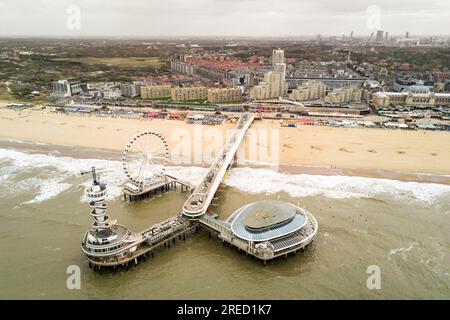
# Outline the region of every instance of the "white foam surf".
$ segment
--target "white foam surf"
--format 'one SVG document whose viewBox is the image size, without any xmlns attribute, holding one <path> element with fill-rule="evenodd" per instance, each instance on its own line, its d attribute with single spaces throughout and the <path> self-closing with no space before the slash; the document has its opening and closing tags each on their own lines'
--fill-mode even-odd
<svg viewBox="0 0 450 320">
<path fill-rule="evenodd" d="M 412 250 L 417 246 L 420 245 L 416 242 L 412 242 L 408 247 L 394 248 L 389 251 L 388 257 L 389 261 L 393 255 L 400 254 L 403 259 L 405 259 L 407 253 Z"/>
<path fill-rule="evenodd" d="M 15 182 L 16 189 L 20 192 L 31 191 L 35 191 L 35 197 L 23 204 L 39 203 L 54 198 L 72 187 L 83 186 L 87 186 L 89 182 L 89 177 L 80 177 L 80 172 L 88 170 L 94 165 L 101 174 L 102 180 L 109 185 L 110 200 L 121 195 L 121 185 L 125 182 L 126 178 L 122 172 L 120 162 L 94 159 L 77 159 L 69 157 L 59 157 L 43 154 L 36 154 L 26 153 L 8 149 L 0 149 L 0 179 L 5 180 L 10 180 L 15 179 L 19 174 L 30 172 L 30 170 L 41 169 L 41 173 L 39 178 L 27 179 Z M 73 183 L 75 177 L 79 178 L 80 183 Z M 43 171 L 45 171 L 45 177 L 43 177 Z"/>
<path fill-rule="evenodd" d="M 38 181 L 32 181 L 34 182 L 27 185 L 32 186 L 36 186 L 38 189 L 38 193 L 34 197 L 34 198 L 28 201 L 21 203 L 24 204 L 38 204 L 54 198 L 63 192 L 69 189 L 72 185 L 68 183 L 63 183 L 59 181 L 59 179 L 52 180 L 50 179 L 35 179 Z M 31 182 L 30 180 L 26 182 Z"/>
<path fill-rule="evenodd" d="M 229 177 L 225 182 L 228 185 L 250 193 L 275 193 L 284 191 L 294 197 L 302 197 L 319 195 L 334 198 L 350 198 L 357 197 L 388 198 L 398 200 L 415 200 L 421 202 L 430 203 L 439 198 L 446 197 L 450 198 L 450 186 L 441 184 L 428 183 L 406 182 L 395 180 L 369 178 L 361 177 L 339 176 L 327 176 L 303 174 L 292 174 L 278 173 L 270 170 L 246 168 L 234 168 Z"/>
<path fill-rule="evenodd" d="M 264 169 L 240 168 L 235 168 L 225 181 L 227 185 L 249 193 L 263 193 L 272 194 L 284 191 L 293 197 L 322 196 L 333 198 L 358 198 L 363 197 L 424 202 L 428 204 L 442 198 L 450 199 L 450 186 L 446 185 L 429 183 L 405 182 L 395 180 L 342 176 L 327 176 L 303 174 L 287 174 Z M 120 161 L 114 161 L 94 159 L 78 159 L 41 154 L 34 154 L 6 149 L 0 149 L 0 181 L 14 181 L 13 187 L 20 191 L 19 184 L 26 190 L 34 189 L 35 197 L 25 203 L 39 203 L 54 198 L 72 188 L 88 186 L 90 177 L 80 177 L 80 171 L 89 170 L 92 166 L 96 167 L 103 181 L 107 183 L 111 199 L 121 196 L 121 189 L 127 178 L 123 173 Z M 176 177 L 197 185 L 207 172 L 207 168 L 191 167 L 168 167 L 167 172 Z M 36 168 L 40 169 L 39 179 L 19 182 L 14 179 L 20 179 L 20 174 Z M 87 200 L 82 195 L 81 200 Z"/>
</svg>

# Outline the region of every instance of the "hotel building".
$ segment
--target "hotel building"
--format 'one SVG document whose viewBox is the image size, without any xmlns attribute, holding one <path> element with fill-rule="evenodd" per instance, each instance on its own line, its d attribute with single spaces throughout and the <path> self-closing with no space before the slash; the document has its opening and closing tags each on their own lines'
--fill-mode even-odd
<svg viewBox="0 0 450 320">
<path fill-rule="evenodd" d="M 422 86 L 412 86 L 407 89 L 407 91 L 397 92 L 377 92 L 373 94 L 373 103 L 376 108 L 386 107 L 390 105 L 408 105 L 415 106 L 419 105 L 426 106 L 446 106 L 450 105 L 450 93 L 435 93 L 430 91 L 428 87 Z"/>
</svg>

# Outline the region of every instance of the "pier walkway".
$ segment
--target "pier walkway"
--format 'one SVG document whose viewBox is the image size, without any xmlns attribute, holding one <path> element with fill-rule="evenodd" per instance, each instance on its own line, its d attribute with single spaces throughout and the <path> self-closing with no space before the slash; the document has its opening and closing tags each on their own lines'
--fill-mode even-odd
<svg viewBox="0 0 450 320">
<path fill-rule="evenodd" d="M 216 192 L 218 187 L 222 180 L 227 169 L 231 163 L 247 131 L 254 119 L 254 115 L 245 112 L 240 118 L 237 124 L 236 131 L 230 138 L 210 167 L 208 172 L 202 181 L 187 200 L 183 206 L 182 215 L 189 219 L 196 220 L 205 214 Z"/>
<path fill-rule="evenodd" d="M 138 259 L 142 257 L 145 261 L 148 257 L 153 257 L 155 252 L 162 247 L 170 248 L 172 244 L 179 240 L 184 241 L 188 235 L 196 230 L 197 226 L 189 222 L 189 220 L 179 216 L 175 216 L 159 223 L 155 224 L 144 230 L 138 233 L 133 233 L 127 238 L 126 243 L 115 255 L 111 257 L 109 252 L 105 252 L 103 257 L 94 257 L 89 255 L 90 252 L 84 251 L 88 256 L 89 266 L 98 268 L 105 267 L 117 267 L 122 266 L 128 268 L 128 263 L 138 264 Z"/>
</svg>

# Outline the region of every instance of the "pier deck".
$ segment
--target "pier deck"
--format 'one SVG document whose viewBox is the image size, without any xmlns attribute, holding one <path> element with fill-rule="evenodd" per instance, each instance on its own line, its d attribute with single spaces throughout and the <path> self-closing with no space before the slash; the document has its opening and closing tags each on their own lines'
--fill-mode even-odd
<svg viewBox="0 0 450 320">
<path fill-rule="evenodd" d="M 163 178 L 155 183 L 146 186 L 138 191 L 132 190 L 126 186 L 122 190 L 125 200 L 131 201 L 140 200 L 147 198 L 155 194 L 165 192 L 176 188 L 176 185 L 179 184 L 181 188 L 181 191 L 190 191 L 194 190 L 194 186 L 188 182 L 176 178 L 170 175 L 165 174 Z"/>
<path fill-rule="evenodd" d="M 153 256 L 155 250 L 161 247 L 166 247 L 170 248 L 171 244 L 178 240 L 185 240 L 187 235 L 197 229 L 197 224 L 192 224 L 186 219 L 180 216 L 176 216 L 154 225 L 138 233 L 132 234 L 129 238 L 129 243 L 122 248 L 123 256 L 110 259 L 96 258 L 88 255 L 88 260 L 91 266 L 106 267 L 127 266 L 129 262 L 138 263 L 138 258 L 143 257 L 146 259 L 149 255 Z M 135 249 L 131 252 L 129 251 L 133 248 Z"/>
<path fill-rule="evenodd" d="M 185 203 L 182 212 L 184 216 L 190 219 L 196 219 L 205 214 L 224 176 L 227 169 L 230 165 L 248 129 L 254 120 L 254 115 L 247 113 L 242 115 L 238 122 L 235 133 L 230 138 L 212 164 L 208 172 L 202 181 Z"/>
<path fill-rule="evenodd" d="M 316 219 L 308 212 L 304 209 L 303 213 L 308 217 L 308 221 L 304 227 L 297 232 L 288 236 L 278 238 L 267 241 L 267 247 L 265 250 L 261 250 L 253 245 L 252 243 L 239 238 L 233 232 L 231 228 L 231 220 L 225 221 L 219 220 L 207 214 L 202 216 L 198 221 L 202 226 L 211 231 L 215 232 L 222 241 L 227 243 L 244 251 L 248 254 L 252 255 L 257 258 L 264 261 L 271 260 L 281 256 L 287 257 L 287 254 L 291 253 L 295 253 L 299 250 L 303 250 L 306 246 L 312 242 L 318 230 L 318 224 Z"/>
</svg>

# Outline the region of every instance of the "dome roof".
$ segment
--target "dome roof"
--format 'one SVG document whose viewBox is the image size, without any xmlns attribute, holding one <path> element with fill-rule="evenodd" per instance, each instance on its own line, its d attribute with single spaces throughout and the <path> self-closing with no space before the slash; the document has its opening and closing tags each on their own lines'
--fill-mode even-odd
<svg viewBox="0 0 450 320">
<path fill-rule="evenodd" d="M 260 201 L 255 203 L 246 209 L 245 212 L 246 217 L 244 219 L 244 223 L 247 229 L 256 230 L 264 229 L 274 225 L 281 224 L 288 221 L 292 219 L 296 214 L 295 207 L 291 207 L 287 204 L 279 201 Z"/>
<path fill-rule="evenodd" d="M 236 211 L 227 221 L 231 224 L 231 228 L 234 234 L 241 239 L 260 242 L 276 238 L 290 234 L 304 227 L 309 220 L 303 209 L 289 203 L 272 200 L 265 200 L 256 202 L 245 206 Z"/>
</svg>

